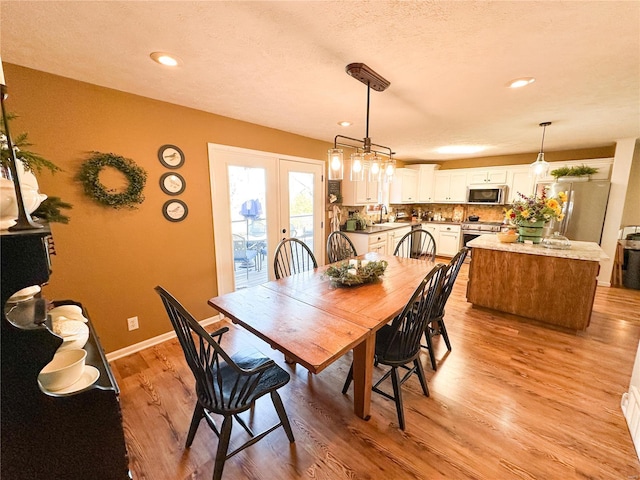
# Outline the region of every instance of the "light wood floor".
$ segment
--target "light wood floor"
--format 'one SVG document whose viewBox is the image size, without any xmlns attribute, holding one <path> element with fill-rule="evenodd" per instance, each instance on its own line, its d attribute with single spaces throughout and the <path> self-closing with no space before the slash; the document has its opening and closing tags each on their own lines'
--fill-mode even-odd
<svg viewBox="0 0 640 480">
<path fill-rule="evenodd" d="M 281 355 L 234 325 L 222 345 L 232 351 L 253 343 L 291 373 L 292 381 L 280 391 L 297 441 L 290 445 L 282 428 L 226 462 L 223 479 L 329 479 L 501 479 L 640 479 L 640 466 L 620 406 L 621 395 L 627 390 L 640 334 L 640 291 L 599 287 L 590 328 L 577 334 L 532 323 L 518 317 L 472 307 L 465 300 L 467 269 L 464 265 L 447 308 L 446 322 L 454 349 L 448 356 L 443 342 L 437 337 L 438 372 L 431 371 L 426 353 L 422 355 L 431 391 L 431 398 L 423 397 L 416 377 L 403 386 L 407 431 L 399 431 L 393 402 L 373 393 L 372 417 L 368 423 L 352 415 L 352 396 L 340 392 L 351 358 L 350 354 L 315 377 L 304 369 L 284 364 Z M 217 438 L 203 421 L 190 450 L 183 449 L 194 403 L 193 380 L 176 339 L 172 340 L 116 361 L 112 365 L 121 389 L 121 402 L 132 471 L 136 480 L 211 479 Z M 256 427 L 276 420 L 275 413 L 267 397 L 258 403 L 252 422 Z M 247 438 L 240 427 L 235 428 L 231 448 Z"/>
</svg>

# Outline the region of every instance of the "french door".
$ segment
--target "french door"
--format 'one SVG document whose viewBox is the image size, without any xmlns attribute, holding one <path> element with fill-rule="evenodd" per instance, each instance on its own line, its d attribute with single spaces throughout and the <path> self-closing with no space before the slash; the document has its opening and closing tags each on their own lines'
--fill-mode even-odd
<svg viewBox="0 0 640 480">
<path fill-rule="evenodd" d="M 320 265 L 324 258 L 324 193 L 323 176 L 324 162 L 213 144 L 209 144 L 209 157 L 218 289 L 218 294 L 228 293 L 237 289 L 262 283 L 275 277 L 272 266 L 276 246 L 282 238 L 295 237 L 307 243 Z"/>
</svg>

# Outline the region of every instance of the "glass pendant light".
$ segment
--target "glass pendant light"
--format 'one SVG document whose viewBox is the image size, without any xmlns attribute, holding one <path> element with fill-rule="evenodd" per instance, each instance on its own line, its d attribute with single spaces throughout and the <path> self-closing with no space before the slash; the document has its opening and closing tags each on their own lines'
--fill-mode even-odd
<svg viewBox="0 0 640 480">
<path fill-rule="evenodd" d="M 343 158 L 343 150 L 338 148 L 328 149 L 328 180 L 342 180 L 343 178 L 344 165 Z"/>
<path fill-rule="evenodd" d="M 382 163 L 380 158 L 375 153 L 370 157 L 369 164 L 369 181 L 374 182 L 378 182 L 380 179 L 382 168 Z"/>
<path fill-rule="evenodd" d="M 384 173 L 385 179 L 387 182 L 391 182 L 394 174 L 395 172 L 395 160 L 390 157 L 384 165 Z"/>
<path fill-rule="evenodd" d="M 364 155 L 359 152 L 351 154 L 350 181 L 364 181 L 365 167 Z"/>
<path fill-rule="evenodd" d="M 549 163 L 544 160 L 544 153 L 543 149 L 545 133 L 547 126 L 551 125 L 552 122 L 544 122 L 539 124 L 539 126 L 543 127 L 543 131 L 541 147 L 540 151 L 535 162 L 530 165 L 530 169 L 533 176 L 537 177 L 541 177 L 546 175 L 549 169 Z"/>
</svg>

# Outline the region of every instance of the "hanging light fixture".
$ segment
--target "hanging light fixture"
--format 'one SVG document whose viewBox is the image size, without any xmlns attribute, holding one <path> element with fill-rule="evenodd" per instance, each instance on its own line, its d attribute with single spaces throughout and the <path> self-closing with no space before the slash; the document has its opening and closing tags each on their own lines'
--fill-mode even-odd
<svg viewBox="0 0 640 480">
<path fill-rule="evenodd" d="M 540 151 L 537 157 L 536 161 L 531 164 L 530 167 L 532 174 L 537 177 L 546 175 L 549 168 L 549 163 L 544 160 L 544 152 L 543 150 L 546 127 L 552 124 L 552 122 L 543 122 L 538 125 L 543 127 L 543 132 L 541 146 Z"/>
<path fill-rule="evenodd" d="M 343 151 L 340 147 L 354 148 L 357 152 L 351 155 L 350 176 L 351 180 L 364 179 L 364 175 L 367 171 L 370 180 L 378 180 L 383 172 L 385 176 L 392 175 L 395 171 L 395 163 L 392 159 L 393 151 L 388 147 L 371 143 L 369 136 L 369 120 L 370 90 L 383 91 L 389 86 L 389 82 L 363 63 L 353 63 L 346 66 L 346 73 L 367 85 L 366 131 L 364 140 L 338 135 L 334 139 L 334 148 L 328 151 L 329 171 L 328 179 L 333 180 L 342 180 L 344 164 L 343 157 Z M 385 163 L 381 156 L 389 158 Z"/>
</svg>

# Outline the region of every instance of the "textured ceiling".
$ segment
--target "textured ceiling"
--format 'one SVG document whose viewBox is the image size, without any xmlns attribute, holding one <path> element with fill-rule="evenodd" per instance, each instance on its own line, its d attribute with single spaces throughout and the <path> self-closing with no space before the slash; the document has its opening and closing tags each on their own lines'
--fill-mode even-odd
<svg viewBox="0 0 640 480">
<path fill-rule="evenodd" d="M 0 1 L 0 54 L 3 61 L 115 89 L 194 108 L 327 141 L 338 134 L 361 138 L 365 135 L 367 87 L 345 73 L 347 63 L 364 62 L 392 83 L 385 92 L 371 92 L 369 133 L 374 143 L 390 146 L 404 160 L 442 160 L 466 156 L 437 154 L 435 148 L 452 144 L 477 144 L 489 147 L 477 156 L 533 152 L 539 148 L 542 130 L 537 125 L 546 120 L 554 123 L 546 132 L 545 151 L 612 145 L 619 138 L 640 137 L 640 2 L 636 1 L 428 1 L 195 1 L 41 1 Z M 184 64 L 173 70 L 150 61 L 150 52 L 167 51 L 180 57 Z M 524 76 L 537 78 L 533 85 L 520 89 L 506 89 L 507 81 Z M 353 121 L 352 127 L 338 127 L 340 119 Z"/>
</svg>

